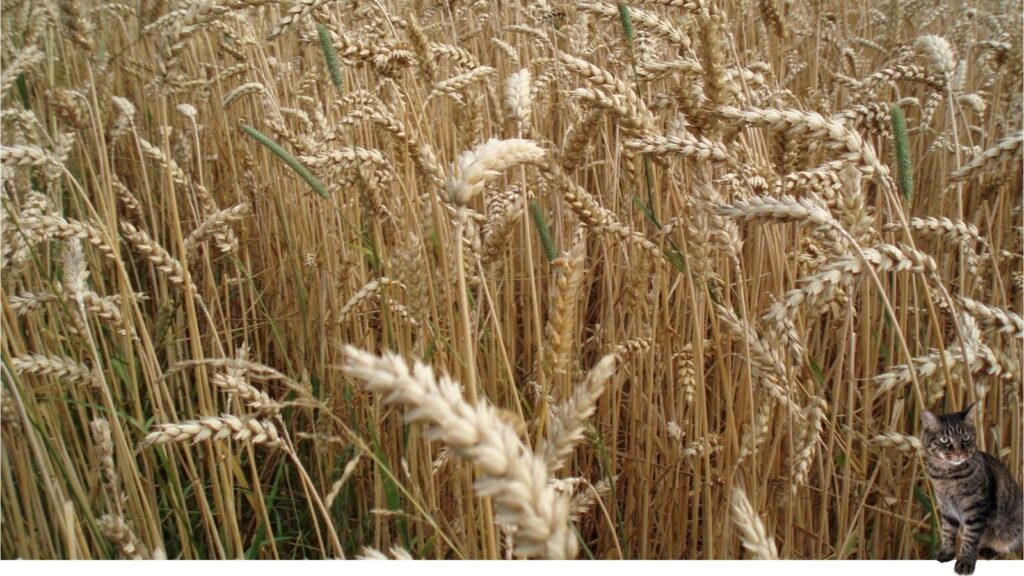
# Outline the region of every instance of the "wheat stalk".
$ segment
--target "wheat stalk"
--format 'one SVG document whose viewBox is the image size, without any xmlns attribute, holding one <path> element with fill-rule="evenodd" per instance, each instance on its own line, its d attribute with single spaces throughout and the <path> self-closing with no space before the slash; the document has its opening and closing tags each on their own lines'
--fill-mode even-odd
<svg viewBox="0 0 1024 576">
<path fill-rule="evenodd" d="M 801 421 L 805 420 L 805 413 L 794 401 L 784 385 L 787 379 L 787 374 L 783 360 L 777 349 L 761 338 L 749 324 L 737 317 L 733 311 L 721 306 L 716 306 L 719 316 L 734 338 L 749 347 L 750 353 L 749 359 L 752 376 L 758 379 L 772 397 L 781 405 L 791 412 L 795 418 Z"/>
</svg>

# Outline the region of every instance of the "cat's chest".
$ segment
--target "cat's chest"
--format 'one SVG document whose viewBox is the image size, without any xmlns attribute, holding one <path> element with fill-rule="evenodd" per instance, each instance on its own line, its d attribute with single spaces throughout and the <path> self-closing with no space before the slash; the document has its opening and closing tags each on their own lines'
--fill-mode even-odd
<svg viewBox="0 0 1024 576">
<path fill-rule="evenodd" d="M 963 508 L 960 504 L 957 489 L 953 482 L 941 480 L 933 480 L 933 484 L 937 501 L 940 509 L 945 515 L 951 516 L 962 522 L 964 521 L 963 514 Z"/>
</svg>

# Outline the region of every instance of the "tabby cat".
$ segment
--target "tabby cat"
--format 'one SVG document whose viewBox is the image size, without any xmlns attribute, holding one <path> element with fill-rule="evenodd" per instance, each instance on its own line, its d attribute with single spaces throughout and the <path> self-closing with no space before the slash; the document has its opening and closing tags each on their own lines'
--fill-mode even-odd
<svg viewBox="0 0 1024 576">
<path fill-rule="evenodd" d="M 1013 478 L 1007 468 L 994 456 L 977 450 L 973 404 L 961 412 L 937 416 L 926 410 L 923 414 L 923 444 L 927 474 L 932 483 L 941 514 L 942 540 L 937 558 L 941 563 L 957 558 L 956 537 L 961 535 L 961 544 L 955 570 L 957 574 L 973 574 L 977 557 L 988 559 L 1001 554 L 1017 553 L 1021 548 L 1024 514 L 1022 488 Z"/>
</svg>

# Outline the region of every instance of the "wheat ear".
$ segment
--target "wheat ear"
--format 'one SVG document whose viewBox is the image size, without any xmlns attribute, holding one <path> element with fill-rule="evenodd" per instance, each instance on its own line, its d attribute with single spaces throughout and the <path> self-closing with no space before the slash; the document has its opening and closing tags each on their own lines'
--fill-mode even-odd
<svg viewBox="0 0 1024 576">
<path fill-rule="evenodd" d="M 607 382 L 614 373 L 616 359 L 615 355 L 606 355 L 594 366 L 576 389 L 572 396 L 559 405 L 547 431 L 547 435 L 540 448 L 540 456 L 545 460 L 550 471 L 556 471 L 562 467 L 576 445 L 583 437 L 585 421 L 594 413 L 598 400 L 603 393 Z"/>
<path fill-rule="evenodd" d="M 901 452 L 910 453 L 916 453 L 922 451 L 922 445 L 920 440 L 915 437 L 895 432 L 889 432 L 876 435 L 870 441 L 876 445 L 887 448 L 893 448 Z"/>
<path fill-rule="evenodd" d="M 196 420 L 158 425 L 154 431 L 147 435 L 142 444 L 143 446 L 190 441 L 194 443 L 209 439 L 215 440 L 232 439 L 242 441 L 246 440 L 269 447 L 285 446 L 276 427 L 270 420 L 251 418 L 243 418 L 228 414 L 224 414 L 219 417 L 208 416 Z"/>
<path fill-rule="evenodd" d="M 444 375 L 437 380 L 431 368 L 418 362 L 411 368 L 393 352 L 378 356 L 347 345 L 344 350 L 347 362 L 343 369 L 351 376 L 364 381 L 367 390 L 382 394 L 385 402 L 406 407 L 406 421 L 425 423 L 429 437 L 440 440 L 461 457 L 478 464 L 481 476 L 474 485 L 479 496 L 493 497 L 498 513 L 496 522 L 516 526 L 515 549 L 521 555 L 554 559 L 574 558 L 576 554 L 576 538 L 569 526 L 569 502 L 567 497 L 557 494 L 548 484 L 548 469 L 544 461 L 523 444 L 512 427 L 501 419 L 494 407 L 482 402 L 472 406 L 463 398 L 459 384 Z"/>
<path fill-rule="evenodd" d="M 531 140 L 517 139 L 509 139 L 505 140 L 491 139 L 471 150 L 462 152 L 452 167 L 447 182 L 447 188 L 451 201 L 459 205 L 465 205 L 481 191 L 486 182 L 499 176 L 507 169 L 519 164 L 540 162 L 546 152 Z"/>
<path fill-rule="evenodd" d="M 775 560 L 779 559 L 774 540 L 767 532 L 761 520 L 747 498 L 746 492 L 741 488 L 737 486 L 732 489 L 731 500 L 732 520 L 740 531 L 740 538 L 744 548 L 750 552 L 755 558 L 765 560 Z"/>
</svg>

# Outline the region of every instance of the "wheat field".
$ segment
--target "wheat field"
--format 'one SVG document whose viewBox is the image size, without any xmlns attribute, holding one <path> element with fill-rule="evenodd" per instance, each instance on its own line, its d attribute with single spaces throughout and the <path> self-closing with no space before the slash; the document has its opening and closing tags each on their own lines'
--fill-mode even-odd
<svg viewBox="0 0 1024 576">
<path fill-rule="evenodd" d="M 921 411 L 948 412 L 978 402 L 980 445 L 1021 477 L 1024 278 L 1022 271 L 1022 6 L 1020 0 L 734 0 L 372 0 L 3 0 L 2 9 L 2 558 L 829 559 L 932 559 L 940 538 L 917 436 Z"/>
</svg>

